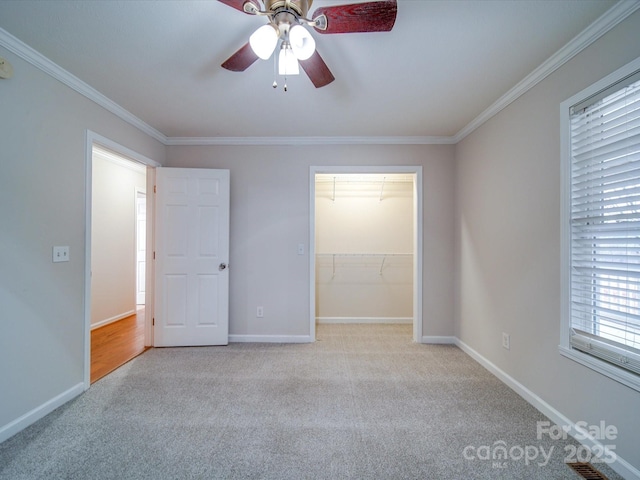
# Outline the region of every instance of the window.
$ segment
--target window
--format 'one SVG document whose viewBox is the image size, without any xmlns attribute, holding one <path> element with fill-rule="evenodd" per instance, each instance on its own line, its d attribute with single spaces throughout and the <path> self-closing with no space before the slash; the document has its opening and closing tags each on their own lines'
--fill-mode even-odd
<svg viewBox="0 0 640 480">
<path fill-rule="evenodd" d="M 630 65 L 600 83 L 562 104 L 565 127 L 563 134 L 564 166 L 565 170 L 563 226 L 565 235 L 563 246 L 566 286 L 563 297 L 565 303 L 562 352 L 634 388 L 640 389 L 640 66 Z"/>
</svg>

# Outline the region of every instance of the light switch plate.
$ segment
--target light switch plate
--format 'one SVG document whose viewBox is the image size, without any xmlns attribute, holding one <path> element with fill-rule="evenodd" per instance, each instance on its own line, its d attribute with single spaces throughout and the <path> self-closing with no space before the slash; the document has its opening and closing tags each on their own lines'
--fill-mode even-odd
<svg viewBox="0 0 640 480">
<path fill-rule="evenodd" d="M 53 259 L 52 259 L 54 263 L 61 262 L 69 262 L 69 246 L 54 246 L 53 249 Z"/>
<path fill-rule="evenodd" d="M 8 79 L 12 77 L 13 75 L 13 68 L 9 61 L 1 57 L 0 58 L 0 78 L 3 79 Z"/>
</svg>

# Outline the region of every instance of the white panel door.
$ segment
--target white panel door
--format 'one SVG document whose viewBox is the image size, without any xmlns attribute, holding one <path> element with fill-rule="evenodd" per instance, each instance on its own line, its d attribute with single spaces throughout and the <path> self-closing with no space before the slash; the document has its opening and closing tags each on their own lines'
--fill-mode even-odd
<svg viewBox="0 0 640 480">
<path fill-rule="evenodd" d="M 154 346 L 183 346 L 228 345 L 228 302 L 229 212 L 230 180 L 229 170 L 168 168 L 156 168 L 156 280 Z"/>
</svg>

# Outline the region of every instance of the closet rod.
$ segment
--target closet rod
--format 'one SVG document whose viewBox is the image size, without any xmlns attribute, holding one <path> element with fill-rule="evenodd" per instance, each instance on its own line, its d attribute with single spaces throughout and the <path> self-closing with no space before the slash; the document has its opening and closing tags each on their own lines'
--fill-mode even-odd
<svg viewBox="0 0 640 480">
<path fill-rule="evenodd" d="M 336 257 L 355 257 L 359 258 L 366 257 L 375 257 L 373 258 L 381 257 L 382 259 L 379 270 L 379 275 L 382 275 L 383 270 L 387 257 L 412 257 L 414 254 L 406 253 L 381 253 L 373 254 L 363 253 L 359 254 L 339 253 L 321 253 L 316 255 L 316 257 L 322 257 L 331 256 L 332 260 L 332 280 L 335 276 L 336 270 Z"/>
</svg>

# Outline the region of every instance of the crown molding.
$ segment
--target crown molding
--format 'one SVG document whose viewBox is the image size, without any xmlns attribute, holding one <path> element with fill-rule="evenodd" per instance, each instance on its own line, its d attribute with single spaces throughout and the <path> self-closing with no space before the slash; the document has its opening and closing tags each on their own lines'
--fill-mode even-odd
<svg viewBox="0 0 640 480">
<path fill-rule="evenodd" d="M 282 146 L 343 145 L 415 145 L 438 144 L 456 144 L 575 56 L 640 8 L 640 0 L 621 0 L 557 52 L 453 136 L 321 137 L 168 137 L 59 66 L 0 27 L 0 44 L 29 63 L 61 82 L 143 132 L 167 146 L 212 146 L 216 145 L 239 146 Z"/>
<path fill-rule="evenodd" d="M 75 76 L 70 73 L 0 27 L 0 45 L 7 49 L 32 65 L 64 84 L 138 129 L 166 145 L 166 136 L 107 97 Z"/>
<path fill-rule="evenodd" d="M 608 10 L 589 26 L 532 72 L 473 120 L 457 133 L 453 138 L 457 143 L 543 80 L 633 13 L 640 8 L 640 0 L 621 0 Z"/>
<path fill-rule="evenodd" d="M 333 145 L 415 145 L 438 144 L 456 144 L 454 137 L 440 136 L 397 136 L 349 137 L 342 137 L 167 137 L 166 145 L 178 146 L 296 146 Z"/>
<path fill-rule="evenodd" d="M 287 145 L 296 146 L 331 145 L 396 145 L 455 144 L 454 137 L 439 136 L 361 137 L 168 137 L 128 111 L 92 87 L 53 62 L 5 30 L 0 27 L 0 45 L 55 79 L 66 85 L 87 98 L 153 138 L 168 146 L 176 146 L 180 145 L 197 146 L 231 145 L 236 146 L 283 146 Z"/>
</svg>

